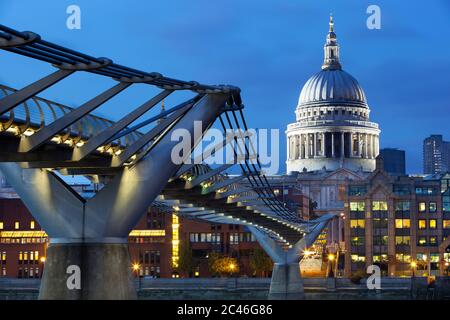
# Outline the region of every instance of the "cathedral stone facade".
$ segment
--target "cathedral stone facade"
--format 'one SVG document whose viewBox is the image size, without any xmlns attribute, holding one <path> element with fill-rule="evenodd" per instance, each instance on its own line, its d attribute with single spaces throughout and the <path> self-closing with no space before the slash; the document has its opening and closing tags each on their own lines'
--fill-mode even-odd
<svg viewBox="0 0 450 320">
<path fill-rule="evenodd" d="M 330 18 L 330 27 L 324 48 L 324 61 L 321 71 L 311 77 L 306 83 L 301 91 L 296 111 L 296 122 L 288 125 L 287 130 L 287 173 L 323 170 L 332 171 L 342 167 L 354 171 L 364 171 L 369 172 L 375 170 L 375 159 L 379 153 L 379 137 L 380 131 L 377 124 L 369 120 L 370 110 L 363 90 L 356 79 L 342 69 L 339 50 L 332 18 Z"/>
</svg>

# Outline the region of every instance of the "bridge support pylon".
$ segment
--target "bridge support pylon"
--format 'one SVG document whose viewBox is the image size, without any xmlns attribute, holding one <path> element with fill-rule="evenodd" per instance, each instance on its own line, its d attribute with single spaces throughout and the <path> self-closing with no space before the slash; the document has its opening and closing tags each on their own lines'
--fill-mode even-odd
<svg viewBox="0 0 450 320">
<path fill-rule="evenodd" d="M 284 263 L 274 263 L 274 268 L 273 268 L 268 299 L 271 300 L 301 300 L 305 298 L 304 292 L 303 279 L 301 279 L 299 262 L 295 262 L 290 264 Z"/>
<path fill-rule="evenodd" d="M 250 231 L 252 232 L 258 242 L 272 260 L 274 264 L 268 297 L 269 300 L 300 300 L 305 299 L 305 294 L 303 282 L 300 269 L 300 262 L 304 250 L 312 245 L 318 236 L 328 223 L 328 216 L 324 216 L 323 221 L 316 224 L 311 230 L 307 230 L 306 235 L 290 248 L 286 248 L 275 240 L 262 230 L 253 226 L 249 226 Z"/>
<path fill-rule="evenodd" d="M 21 165 L 16 163 L 0 163 L 0 169 L 34 217 L 47 233 L 50 239 L 39 296 L 40 299 L 136 299 L 137 295 L 133 283 L 131 266 L 127 242 L 129 233 L 180 166 L 172 161 L 172 151 L 174 146 L 180 143 L 179 139 L 172 141 L 172 133 L 178 129 L 190 134 L 192 147 L 196 145 L 202 140 L 202 135 L 222 111 L 228 95 L 219 93 L 205 95 L 182 116 L 177 121 L 154 146 L 147 155 L 131 166 L 125 167 L 91 199 L 83 199 L 55 173 L 46 169 L 23 169 Z M 201 123 L 201 130 L 194 130 L 195 123 Z M 186 159 L 191 154 L 182 154 Z"/>
</svg>

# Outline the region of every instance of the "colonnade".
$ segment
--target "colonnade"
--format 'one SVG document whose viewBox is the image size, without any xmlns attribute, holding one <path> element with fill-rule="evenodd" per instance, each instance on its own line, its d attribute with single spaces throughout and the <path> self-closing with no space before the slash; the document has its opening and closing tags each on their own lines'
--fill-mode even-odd
<svg viewBox="0 0 450 320">
<path fill-rule="evenodd" d="M 343 131 L 336 132 L 328 131 L 322 131 L 318 132 L 311 132 L 288 135 L 288 160 L 315 158 L 337 158 L 352 157 L 370 159 L 374 159 L 379 153 L 379 135 L 365 132 Z"/>
</svg>

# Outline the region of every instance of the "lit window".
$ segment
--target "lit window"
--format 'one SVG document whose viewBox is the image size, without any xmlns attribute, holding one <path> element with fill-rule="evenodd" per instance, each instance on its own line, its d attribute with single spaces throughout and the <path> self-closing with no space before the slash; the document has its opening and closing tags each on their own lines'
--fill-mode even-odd
<svg viewBox="0 0 450 320">
<path fill-rule="evenodd" d="M 421 219 L 419 220 L 418 221 L 418 228 L 421 229 L 426 229 L 426 220 L 422 219 Z"/>
<path fill-rule="evenodd" d="M 375 211 L 386 211 L 388 210 L 387 206 L 387 202 L 385 201 L 373 201 L 372 204 L 372 210 Z"/>
<path fill-rule="evenodd" d="M 446 229 L 450 229 L 450 220 L 443 220 L 443 228 Z"/>
<path fill-rule="evenodd" d="M 3 230 L 4 228 L 4 223 L 2 222 L 0 222 L 0 230 Z"/>
<path fill-rule="evenodd" d="M 395 240 L 396 245 L 410 245 L 410 236 L 397 236 L 396 235 Z"/>
<path fill-rule="evenodd" d="M 433 219 L 429 220 L 429 228 L 432 229 L 436 229 L 437 227 L 437 221 L 436 219 Z"/>
<path fill-rule="evenodd" d="M 365 256 L 360 256 L 356 254 L 352 254 L 351 257 L 352 262 L 365 262 Z"/>
<path fill-rule="evenodd" d="M 395 228 L 399 229 L 406 228 L 410 228 L 410 219 L 395 219 Z"/>
<path fill-rule="evenodd" d="M 365 210 L 365 202 L 350 202 L 350 211 L 359 212 L 364 212 Z"/>
<path fill-rule="evenodd" d="M 431 255 L 430 253 L 430 262 L 433 263 L 439 263 L 440 259 L 439 254 L 432 253 Z"/>
<path fill-rule="evenodd" d="M 423 237 L 419 237 L 418 240 L 418 245 L 421 246 L 425 246 L 427 245 L 427 241 L 426 237 L 422 236 Z"/>
<path fill-rule="evenodd" d="M 31 230 L 35 229 L 35 223 L 36 222 L 32 221 L 30 223 L 30 229 L 33 229 Z"/>
<path fill-rule="evenodd" d="M 16 221 L 14 225 L 16 230 L 17 230 L 21 227 L 20 226 L 19 222 Z"/>
<path fill-rule="evenodd" d="M 431 213 L 435 213 L 437 210 L 437 203 L 435 202 L 430 202 L 429 205 L 429 212 Z"/>
<path fill-rule="evenodd" d="M 418 208 L 419 212 L 421 212 L 422 213 L 426 211 L 426 203 L 424 202 L 419 202 Z"/>
<path fill-rule="evenodd" d="M 365 228 L 365 220 L 350 220 L 350 227 L 353 228 Z"/>
<path fill-rule="evenodd" d="M 352 237 L 351 240 L 351 245 L 355 246 L 359 246 L 364 245 L 364 237 Z"/>
<path fill-rule="evenodd" d="M 436 246 L 437 244 L 437 237 L 435 236 L 431 236 L 430 239 L 429 244 L 432 246 Z"/>
<path fill-rule="evenodd" d="M 406 263 L 410 263 L 411 261 L 411 256 L 407 254 L 399 253 L 400 254 L 396 254 L 396 260 L 400 262 Z"/>
</svg>

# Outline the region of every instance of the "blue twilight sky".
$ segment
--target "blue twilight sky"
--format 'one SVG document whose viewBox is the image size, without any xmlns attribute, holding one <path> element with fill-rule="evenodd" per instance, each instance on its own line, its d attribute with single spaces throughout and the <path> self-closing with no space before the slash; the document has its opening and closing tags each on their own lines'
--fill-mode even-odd
<svg viewBox="0 0 450 320">
<path fill-rule="evenodd" d="M 223 1 L 200 0 L 178 1 L 46 0 L 0 0 L 0 23 L 21 30 L 32 30 L 42 35 L 45 39 L 97 56 L 106 56 L 119 63 L 151 71 L 158 71 L 168 76 L 214 84 L 227 83 L 241 87 L 249 126 L 256 128 L 279 128 L 281 132 L 281 172 L 285 171 L 284 161 L 286 152 L 284 133 L 287 124 L 294 121 L 294 112 L 301 87 L 310 76 L 321 69 L 323 46 L 328 26 L 328 14 L 334 12 L 335 28 L 341 48 L 341 57 L 343 68 L 357 78 L 364 89 L 372 111 L 371 120 L 379 123 L 382 130 L 381 147 L 400 147 L 407 151 L 407 172 L 414 173 L 422 172 L 422 139 L 432 133 L 440 133 L 450 140 L 450 40 L 450 1 L 348 0 L 247 1 L 243 0 Z M 76 74 L 40 95 L 70 105 L 78 105 L 110 86 L 114 82 L 85 74 Z M 53 69 L 44 63 L 38 63 L 0 51 L 0 83 L 19 88 L 49 73 Z M 140 85 L 102 107 L 98 112 L 116 120 L 132 107 L 146 100 L 151 92 L 148 86 Z M 382 15 L 382 30 L 369 30 L 366 26 L 366 8 L 372 4 L 380 5 Z M 66 29 L 66 7 L 72 4 L 80 6 L 82 14 L 81 30 Z M 177 98 L 169 98 L 167 104 L 177 103 Z"/>
</svg>

